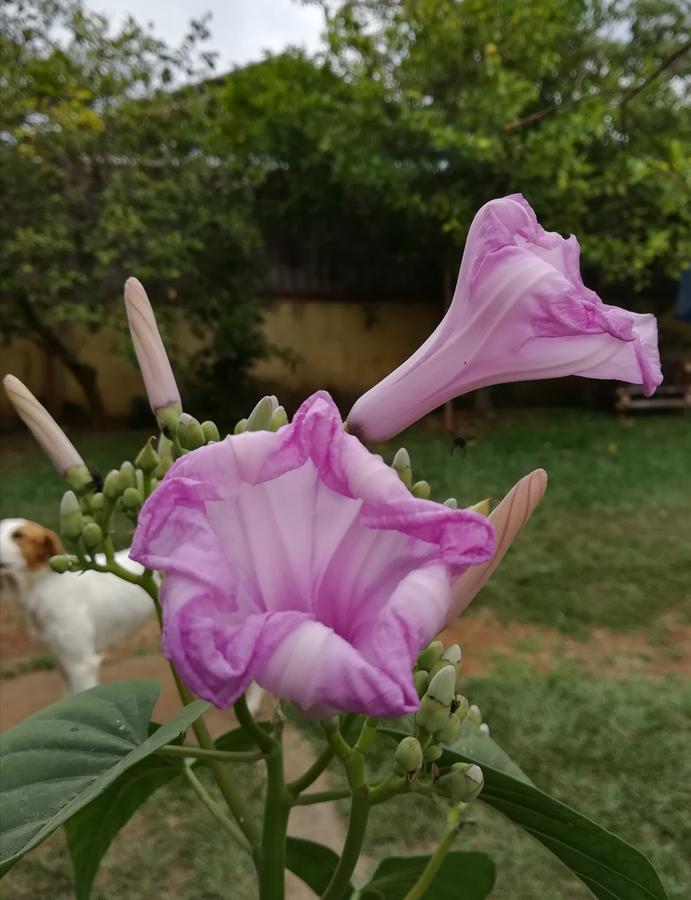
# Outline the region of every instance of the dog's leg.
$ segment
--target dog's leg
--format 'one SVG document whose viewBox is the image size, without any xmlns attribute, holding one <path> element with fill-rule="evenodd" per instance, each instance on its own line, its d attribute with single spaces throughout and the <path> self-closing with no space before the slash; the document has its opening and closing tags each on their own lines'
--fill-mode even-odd
<svg viewBox="0 0 691 900">
<path fill-rule="evenodd" d="M 71 660 L 60 667 L 65 681 L 65 691 L 68 696 L 96 686 L 99 684 L 99 670 L 101 661 L 101 657 L 95 654 L 87 659 L 76 661 Z"/>
</svg>

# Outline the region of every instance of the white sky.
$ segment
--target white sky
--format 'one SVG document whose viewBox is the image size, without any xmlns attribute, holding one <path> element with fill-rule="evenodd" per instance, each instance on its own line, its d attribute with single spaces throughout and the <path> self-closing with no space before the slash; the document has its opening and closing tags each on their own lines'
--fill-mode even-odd
<svg viewBox="0 0 691 900">
<path fill-rule="evenodd" d="M 152 23 L 155 35 L 176 46 L 184 35 L 190 18 L 199 18 L 207 11 L 213 13 L 210 25 L 211 39 L 203 48 L 218 51 L 217 71 L 222 72 L 235 65 L 261 59 L 265 50 L 280 52 L 289 45 L 300 45 L 313 52 L 320 46 L 319 37 L 323 22 L 321 13 L 316 6 L 304 6 L 295 0 L 203 0 L 194 3 L 188 0 L 85 0 L 86 7 L 106 14 L 117 24 L 130 12 L 141 24 Z"/>
</svg>

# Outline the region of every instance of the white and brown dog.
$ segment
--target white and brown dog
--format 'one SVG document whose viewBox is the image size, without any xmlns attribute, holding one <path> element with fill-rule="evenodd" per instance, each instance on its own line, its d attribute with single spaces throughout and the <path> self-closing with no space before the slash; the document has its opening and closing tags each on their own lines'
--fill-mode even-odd
<svg viewBox="0 0 691 900">
<path fill-rule="evenodd" d="M 59 574 L 53 572 L 49 564 L 50 557 L 65 553 L 58 535 L 38 523 L 18 518 L 0 520 L 0 586 L 11 591 L 25 616 L 31 635 L 42 642 L 55 660 L 64 682 L 66 693 L 75 693 L 99 684 L 99 670 L 104 651 L 111 645 L 125 638 L 154 614 L 153 602 L 144 590 L 111 574 L 91 571 Z M 250 712 L 256 713 L 261 705 L 263 690 L 253 682 L 246 693 Z M 127 549 L 115 554 L 117 563 L 136 574 L 142 571 L 142 566 L 129 558 Z"/>
<path fill-rule="evenodd" d="M 154 607 L 150 597 L 142 588 L 124 581 L 112 574 L 95 572 L 55 574 L 49 566 L 50 557 L 64 552 L 60 539 L 55 533 L 37 523 L 18 518 L 0 520 L 0 584 L 11 591 L 25 616 L 31 635 L 43 643 L 55 660 L 63 679 L 67 693 L 74 693 L 97 685 L 103 652 L 111 645 L 126 637 L 154 613 Z M 118 563 L 133 572 L 141 572 L 143 567 L 128 558 L 128 551 L 122 551 L 115 556 Z"/>
</svg>

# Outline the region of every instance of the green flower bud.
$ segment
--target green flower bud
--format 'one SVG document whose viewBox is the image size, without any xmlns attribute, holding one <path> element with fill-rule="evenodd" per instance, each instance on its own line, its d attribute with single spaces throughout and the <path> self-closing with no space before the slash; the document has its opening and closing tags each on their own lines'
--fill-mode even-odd
<svg viewBox="0 0 691 900">
<path fill-rule="evenodd" d="M 461 721 L 455 713 L 450 715 L 444 728 L 435 734 L 435 740 L 441 743 L 448 744 L 452 743 L 458 735 L 460 730 Z"/>
<path fill-rule="evenodd" d="M 466 718 L 469 710 L 469 702 L 467 698 L 461 694 L 457 694 L 452 704 L 452 712 L 458 717 L 461 722 Z"/>
<path fill-rule="evenodd" d="M 60 530 L 63 537 L 68 540 L 76 540 L 81 536 L 84 520 L 79 501 L 73 491 L 66 491 L 62 498 L 60 506 Z"/>
<path fill-rule="evenodd" d="M 286 411 L 283 406 L 278 406 L 273 412 L 271 418 L 269 428 L 273 433 L 288 423 L 288 417 Z"/>
<path fill-rule="evenodd" d="M 429 673 L 423 669 L 418 669 L 413 674 L 414 685 L 419 697 L 421 697 L 425 694 L 429 678 Z"/>
<path fill-rule="evenodd" d="M 56 573 L 61 574 L 70 571 L 71 565 L 71 558 L 66 555 L 58 555 L 51 557 L 50 562 L 51 569 Z"/>
<path fill-rule="evenodd" d="M 446 649 L 442 655 L 442 659 L 445 660 L 455 666 L 460 665 L 462 658 L 462 651 L 459 644 L 452 644 Z"/>
<path fill-rule="evenodd" d="M 116 469 L 112 469 L 107 475 L 104 481 L 103 493 L 108 500 L 112 502 L 116 500 L 120 495 L 121 491 L 120 482 L 120 472 Z"/>
<path fill-rule="evenodd" d="M 161 432 L 168 439 L 172 441 L 176 434 L 178 426 L 178 420 L 183 408 L 179 402 L 174 402 L 165 407 L 161 407 L 155 410 L 155 416 Z"/>
<path fill-rule="evenodd" d="M 243 419 L 239 420 L 234 429 L 234 433 L 235 435 L 243 433 L 248 430 L 247 425 L 248 427 L 248 418 Z"/>
<path fill-rule="evenodd" d="M 427 481 L 421 480 L 412 485 L 411 491 L 414 496 L 423 499 L 429 499 L 431 492 L 431 487 Z"/>
<path fill-rule="evenodd" d="M 433 762 L 439 759 L 442 755 L 443 749 L 440 745 L 436 744 L 430 744 L 424 751 L 424 760 L 427 762 Z"/>
<path fill-rule="evenodd" d="M 86 548 L 91 554 L 102 548 L 103 536 L 101 527 L 95 522 L 90 522 L 84 528 L 82 534 L 82 540 Z"/>
<path fill-rule="evenodd" d="M 136 513 L 140 508 L 143 502 L 142 495 L 136 487 L 131 486 L 125 490 L 122 496 L 122 503 L 124 510 L 131 514 Z"/>
<path fill-rule="evenodd" d="M 423 752 L 420 742 L 414 737 L 410 736 L 405 738 L 399 743 L 395 753 L 394 764 L 396 771 L 402 774 L 404 773 L 417 771 L 421 768 L 423 760 Z"/>
<path fill-rule="evenodd" d="M 136 472 L 131 462 L 126 461 L 121 464 L 119 475 L 119 486 L 121 495 L 128 487 L 136 487 Z"/>
<path fill-rule="evenodd" d="M 470 802 L 478 796 L 484 785 L 484 777 L 481 769 L 478 765 L 469 763 L 455 763 L 448 774 L 441 777 L 438 782 L 438 788 L 457 802 Z"/>
<path fill-rule="evenodd" d="M 160 459 L 167 458 L 172 458 L 173 454 L 173 442 L 161 432 L 158 439 L 157 450 Z"/>
<path fill-rule="evenodd" d="M 452 666 L 447 665 L 436 674 L 430 681 L 425 695 L 416 714 L 416 724 L 431 733 L 435 733 L 443 729 L 447 723 L 450 713 L 451 702 L 454 698 L 455 684 L 455 672 Z"/>
<path fill-rule="evenodd" d="M 157 479 L 162 479 L 166 473 L 171 467 L 174 461 L 171 457 L 167 456 L 161 458 L 157 467 L 154 473 Z"/>
<path fill-rule="evenodd" d="M 104 494 L 99 492 L 91 495 L 90 500 L 90 508 L 94 513 L 98 513 L 102 511 L 105 505 L 105 499 Z"/>
<path fill-rule="evenodd" d="M 194 417 L 187 413 L 181 413 L 178 419 L 178 439 L 181 446 L 186 449 L 193 450 L 203 446 L 205 442 L 204 434 L 201 426 L 198 420 Z"/>
<path fill-rule="evenodd" d="M 412 485 L 412 469 L 410 457 L 406 448 L 400 448 L 396 453 L 393 459 L 391 466 L 397 473 L 404 484 L 410 489 Z"/>
<path fill-rule="evenodd" d="M 452 509 L 457 509 L 458 507 L 458 503 L 456 499 L 454 498 L 449 498 L 443 502 L 443 506 L 444 505 Z"/>
<path fill-rule="evenodd" d="M 153 438 L 149 438 L 146 443 L 137 456 L 135 460 L 135 466 L 146 473 L 151 473 L 155 471 L 159 463 L 159 457 L 157 452 L 153 445 Z"/>
<path fill-rule="evenodd" d="M 491 503 L 490 499 L 487 498 L 471 506 L 467 507 L 467 509 L 477 512 L 484 516 L 489 516 Z"/>
<path fill-rule="evenodd" d="M 71 489 L 79 495 L 87 493 L 93 489 L 94 485 L 92 476 L 85 464 L 68 467 L 64 473 L 64 477 Z"/>
<path fill-rule="evenodd" d="M 491 735 L 490 734 L 490 729 L 489 725 L 485 722 L 483 722 L 479 725 L 478 730 L 479 732 L 487 736 Z"/>
<path fill-rule="evenodd" d="M 220 439 L 220 433 L 218 428 L 214 422 L 210 420 L 207 420 L 201 423 L 202 432 L 207 443 L 212 441 L 217 443 Z"/>
<path fill-rule="evenodd" d="M 473 704 L 469 706 L 467 714 L 467 720 L 479 726 L 482 722 L 482 717 L 480 709 L 477 705 Z"/>
<path fill-rule="evenodd" d="M 276 398 L 271 396 L 265 396 L 255 406 L 247 420 L 246 430 L 253 432 L 270 429 L 271 420 L 274 412 L 278 405 Z M 276 401 L 276 405 L 274 407 L 274 401 Z"/>
<path fill-rule="evenodd" d="M 430 681 L 426 695 L 449 707 L 455 695 L 455 673 L 452 666 L 447 665 L 436 674 Z"/>
<path fill-rule="evenodd" d="M 441 658 L 444 651 L 444 647 L 441 641 L 433 641 L 418 654 L 417 661 L 417 667 L 423 669 L 430 670 L 433 665 Z"/>
</svg>

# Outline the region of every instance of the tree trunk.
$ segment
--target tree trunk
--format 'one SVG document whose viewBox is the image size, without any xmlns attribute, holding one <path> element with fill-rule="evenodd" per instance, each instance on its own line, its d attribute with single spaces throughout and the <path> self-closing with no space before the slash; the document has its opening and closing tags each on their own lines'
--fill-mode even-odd
<svg viewBox="0 0 691 900">
<path fill-rule="evenodd" d="M 28 301 L 21 304 L 23 312 L 30 329 L 41 344 L 48 352 L 58 358 L 73 375 L 82 389 L 91 418 L 92 424 L 97 426 L 102 424 L 106 417 L 104 404 L 98 383 L 97 371 L 91 366 L 81 362 L 71 349 L 39 316 Z"/>
</svg>

